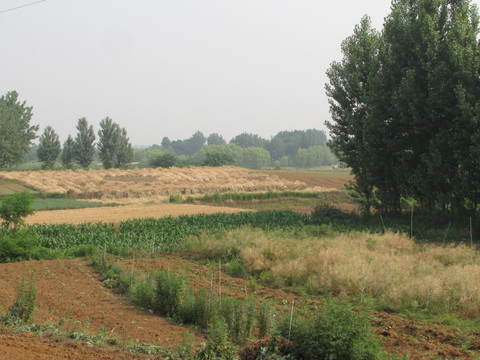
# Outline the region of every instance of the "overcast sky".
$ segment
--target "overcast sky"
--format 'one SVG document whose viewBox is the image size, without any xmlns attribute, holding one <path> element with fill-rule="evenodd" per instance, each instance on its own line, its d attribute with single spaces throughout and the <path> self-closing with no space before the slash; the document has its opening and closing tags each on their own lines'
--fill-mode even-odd
<svg viewBox="0 0 480 360">
<path fill-rule="evenodd" d="M 370 16 L 374 27 L 380 30 L 385 16 L 390 12 L 390 0 L 167 0 L 47 0 L 41 3 L 0 14 L 0 96 L 16 89 L 21 100 L 34 108 L 33 124 L 40 124 L 39 135 L 48 124 L 60 134 L 62 144 L 69 134 L 75 136 L 77 119 L 85 116 L 98 132 L 98 123 L 107 115 L 126 129 L 133 145 L 159 144 L 165 135 L 172 140 L 189 138 L 197 129 L 207 135 L 216 131 L 227 140 L 243 132 L 258 134 L 268 139 L 281 130 L 325 129 L 324 122 L 330 118 L 324 85 L 327 81 L 325 72 L 332 61 L 341 59 L 340 45 L 365 13 Z M 36 0 L 0 0 L 0 11 L 31 3 Z"/>
</svg>

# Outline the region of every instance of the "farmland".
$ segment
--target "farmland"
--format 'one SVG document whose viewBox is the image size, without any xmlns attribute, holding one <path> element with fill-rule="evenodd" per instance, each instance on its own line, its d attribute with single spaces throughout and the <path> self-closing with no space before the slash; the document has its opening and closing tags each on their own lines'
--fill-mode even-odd
<svg viewBox="0 0 480 360">
<path fill-rule="evenodd" d="M 367 319 L 373 335 L 390 358 L 456 358 L 475 359 L 480 355 L 480 335 L 476 330 L 480 313 L 480 261 L 475 249 L 455 243 L 440 246 L 417 242 L 407 236 L 409 227 L 385 218 L 386 226 L 377 221 L 365 222 L 337 209 L 352 201 L 340 190 L 349 174 L 342 172 L 303 172 L 281 171 L 255 172 L 239 169 L 256 186 L 238 187 L 233 182 L 218 192 L 205 178 L 219 180 L 222 171 L 232 179 L 235 168 L 214 169 L 210 175 L 202 168 L 204 180 L 180 180 L 164 194 L 147 204 L 140 204 L 143 195 L 136 189 L 135 204 L 99 208 L 40 211 L 27 219 L 28 227 L 16 235 L 16 247 L 3 231 L 0 273 L 0 315 L 6 318 L 18 294 L 18 281 L 32 279 L 37 289 L 33 325 L 0 327 L 0 353 L 0 358 L 29 358 L 17 341 L 18 331 L 26 332 L 32 351 L 43 355 L 50 346 L 56 359 L 71 351 L 79 358 L 161 358 L 188 357 L 190 352 L 208 349 L 215 335 L 208 327 L 209 322 L 222 329 L 221 316 L 228 325 L 229 347 L 243 348 L 242 358 L 259 354 L 262 344 L 268 344 L 261 334 L 286 336 L 285 323 L 293 314 L 293 348 L 299 339 L 294 336 L 305 326 L 300 319 L 315 318 L 324 308 L 338 311 L 345 300 Z M 177 285 L 180 293 L 166 311 L 164 307 L 171 293 L 160 287 L 165 279 Z M 87 199 L 91 190 L 67 190 L 63 193 Z M 418 229 L 419 238 L 431 239 L 436 234 Z M 60 193 L 55 186 L 37 189 L 44 193 Z M 114 199 L 121 191 L 107 195 L 98 196 L 95 200 Z M 261 187 L 263 183 L 283 184 L 277 188 Z M 372 344 L 370 350 L 374 358 L 381 357 Z M 165 203 L 173 194 L 178 204 Z M 175 192 L 189 184 L 188 193 Z"/>
</svg>

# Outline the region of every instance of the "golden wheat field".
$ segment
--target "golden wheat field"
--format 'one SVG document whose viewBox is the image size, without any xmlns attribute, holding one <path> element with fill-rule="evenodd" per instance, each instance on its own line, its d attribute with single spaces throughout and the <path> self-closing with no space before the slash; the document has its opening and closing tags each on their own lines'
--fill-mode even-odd
<svg viewBox="0 0 480 360">
<path fill-rule="evenodd" d="M 320 187 L 313 187 L 304 182 L 285 179 L 277 176 L 232 166 L 224 167 L 206 167 L 172 168 L 168 169 L 158 168 L 119 170 L 121 169 L 101 170 L 24 171 L 0 172 L 0 178 L 18 181 L 28 186 L 47 193 L 57 193 L 74 198 L 95 200 L 106 204 L 111 203 L 120 203 L 129 204 L 161 201 L 167 199 L 170 195 L 181 194 L 185 196 L 199 196 L 210 193 L 280 191 L 284 190 L 307 191 L 330 191 L 335 189 Z"/>
<path fill-rule="evenodd" d="M 67 223 L 71 224 L 92 223 L 100 222 L 109 223 L 118 223 L 126 220 L 144 218 L 159 218 L 171 216 L 193 215 L 200 214 L 211 214 L 220 212 L 227 213 L 235 213 L 246 210 L 224 207 L 218 207 L 198 205 L 182 204 L 146 204 L 142 205 L 130 205 L 115 207 L 104 207 L 47 211 L 38 211 L 26 218 L 26 224 L 62 224 Z"/>
</svg>

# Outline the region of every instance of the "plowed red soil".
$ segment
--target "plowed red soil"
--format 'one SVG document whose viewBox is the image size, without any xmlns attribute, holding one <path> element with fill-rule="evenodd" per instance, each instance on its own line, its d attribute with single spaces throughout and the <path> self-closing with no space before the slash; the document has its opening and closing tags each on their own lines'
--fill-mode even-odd
<svg viewBox="0 0 480 360">
<path fill-rule="evenodd" d="M 88 264 L 85 260 L 30 261 L 8 264 L 0 264 L 0 309 L 4 314 L 14 301 L 16 285 L 21 277 L 30 278 L 30 273 L 34 274 L 34 282 L 37 289 L 36 307 L 34 315 L 34 322 L 39 323 L 49 321 L 58 325 L 61 318 L 65 319 L 61 328 L 68 332 L 77 331 L 92 334 L 106 333 L 110 336 L 119 338 L 124 343 L 134 342 L 149 343 L 164 347 L 175 347 L 180 341 L 182 332 L 193 330 L 172 323 L 166 319 L 132 306 L 123 296 L 119 295 L 103 286 L 99 277 Z M 0 345 L 0 359 L 11 359 L 22 348 L 29 348 L 25 340 L 16 336 L 2 334 Z M 202 333 L 198 332 L 194 334 L 196 345 L 205 340 Z M 59 353 L 64 349 L 68 355 L 70 345 L 64 346 L 54 346 Z M 42 341 L 33 341 L 38 351 L 42 353 Z M 64 358 L 64 356 L 50 357 L 50 359 Z M 45 347 L 51 347 L 50 343 L 46 343 Z"/>
<path fill-rule="evenodd" d="M 32 272 L 38 290 L 35 315 L 35 322 L 51 321 L 58 324 L 61 318 L 67 318 L 62 327 L 68 331 L 79 330 L 97 335 L 101 331 L 121 339 L 122 343 L 135 342 L 146 342 L 172 348 L 179 343 L 182 332 L 192 330 L 172 323 L 165 319 L 132 306 L 124 297 L 104 287 L 99 277 L 88 264 L 86 260 L 32 261 L 9 264 L 0 264 L 0 310 L 4 312 L 14 302 L 15 288 L 19 278 L 23 276 L 28 279 Z M 480 356 L 480 334 L 471 334 L 468 341 L 456 330 L 406 319 L 385 313 L 375 312 L 372 316 L 372 324 L 378 336 L 384 343 L 384 349 L 392 354 L 409 354 L 409 359 L 473 359 Z M 294 299 L 298 311 L 313 313 L 322 304 L 314 299 L 308 300 L 279 290 L 258 286 L 253 289 L 245 280 L 232 278 L 222 273 L 220 283 L 218 268 L 199 265 L 190 261 L 171 256 L 149 259 L 121 260 L 117 262 L 122 266 L 144 274 L 159 269 L 167 269 L 186 274 L 194 290 L 202 288 L 241 298 L 249 291 L 255 291 L 257 300 L 270 300 L 281 314 L 288 311 Z M 47 339 L 32 335 L 14 334 L 0 330 L 0 359 L 129 359 L 138 358 L 116 347 L 101 346 L 90 347 L 81 343 L 74 343 L 65 340 Z M 202 332 L 195 332 L 195 341 L 197 345 L 204 340 Z M 465 345 L 470 346 L 470 351 L 464 349 Z"/>
</svg>

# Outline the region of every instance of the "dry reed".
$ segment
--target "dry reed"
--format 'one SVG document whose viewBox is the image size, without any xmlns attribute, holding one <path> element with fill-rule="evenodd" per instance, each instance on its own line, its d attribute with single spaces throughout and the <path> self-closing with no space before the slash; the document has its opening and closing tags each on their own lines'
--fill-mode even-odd
<svg viewBox="0 0 480 360">
<path fill-rule="evenodd" d="M 307 283 L 315 293 L 346 294 L 350 296 L 370 296 L 377 299 L 383 309 L 397 311 L 407 308 L 422 309 L 435 313 L 454 312 L 466 317 L 475 317 L 480 315 L 480 259 L 476 251 L 464 246 L 442 248 L 437 246 L 419 246 L 406 236 L 389 232 L 383 235 L 374 235 L 366 233 L 343 234 L 330 238 L 321 239 L 315 238 L 297 239 L 274 232 L 264 232 L 243 229 L 228 234 L 222 238 L 209 238 L 201 243 L 210 248 L 235 244 L 241 250 L 240 255 L 245 267 L 250 271 L 255 273 L 270 272 L 275 279 L 282 279 L 286 285 L 301 286 Z"/>
</svg>

